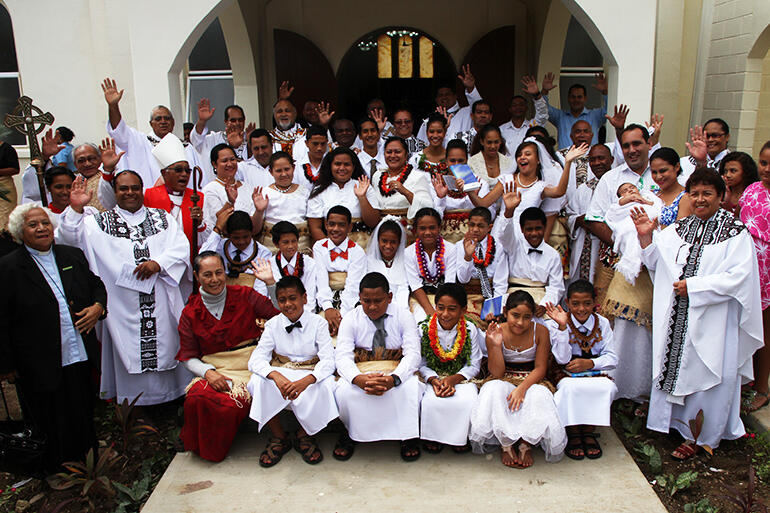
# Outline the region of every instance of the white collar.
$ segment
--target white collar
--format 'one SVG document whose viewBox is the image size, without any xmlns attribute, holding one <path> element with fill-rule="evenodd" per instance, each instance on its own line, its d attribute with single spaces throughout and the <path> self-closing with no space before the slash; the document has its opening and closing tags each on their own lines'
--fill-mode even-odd
<svg viewBox="0 0 770 513">
<path fill-rule="evenodd" d="M 586 328 L 589 333 L 594 329 L 595 322 L 595 318 L 593 314 L 589 316 L 585 323 L 580 323 L 573 314 L 569 313 L 574 326 L 578 329 L 582 327 Z"/>
<path fill-rule="evenodd" d="M 48 251 L 41 251 L 34 249 L 30 247 L 25 244 L 24 246 L 31 255 L 34 256 L 46 257 L 52 254 L 53 243 L 51 246 Z"/>
<path fill-rule="evenodd" d="M 293 268 L 296 267 L 296 264 L 298 256 L 298 252 L 294 254 L 294 255 L 291 259 L 287 261 L 284 257 L 282 253 L 279 252 L 279 262 L 281 267 L 288 265 L 292 266 Z"/>
<path fill-rule="evenodd" d="M 347 236 L 340 244 L 341 245 L 334 245 L 333 240 L 332 242 L 330 238 L 327 238 L 328 241 L 329 251 L 336 250 L 346 251 L 348 249 L 349 241 L 348 243 L 349 239 Z"/>
<path fill-rule="evenodd" d="M 139 224 L 143 221 L 147 214 L 146 208 L 142 205 L 137 211 L 132 213 L 117 206 L 115 208 L 116 213 L 125 220 L 128 224 L 135 225 Z"/>
<path fill-rule="evenodd" d="M 290 321 L 286 315 L 282 313 L 280 315 L 281 321 L 280 325 L 284 328 L 296 322 L 300 322 L 301 327 L 295 329 L 302 331 L 310 324 L 309 317 L 307 316 L 311 315 L 308 310 L 303 308 L 303 311 L 300 317 L 295 321 Z"/>
</svg>

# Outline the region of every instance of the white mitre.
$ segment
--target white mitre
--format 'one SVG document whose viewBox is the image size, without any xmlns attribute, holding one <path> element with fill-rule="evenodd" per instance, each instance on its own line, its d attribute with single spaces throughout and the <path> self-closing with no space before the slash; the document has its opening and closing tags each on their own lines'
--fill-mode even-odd
<svg viewBox="0 0 770 513">
<path fill-rule="evenodd" d="M 188 160 L 186 152 L 182 142 L 177 136 L 172 133 L 168 133 L 152 150 L 152 154 L 158 162 L 161 169 L 167 168 L 175 163 Z"/>
</svg>

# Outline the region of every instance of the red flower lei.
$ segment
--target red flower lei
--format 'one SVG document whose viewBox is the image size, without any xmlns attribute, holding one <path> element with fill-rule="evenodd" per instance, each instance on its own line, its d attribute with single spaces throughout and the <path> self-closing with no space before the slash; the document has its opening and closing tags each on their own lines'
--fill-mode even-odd
<svg viewBox="0 0 770 513">
<path fill-rule="evenodd" d="M 457 335 L 453 345 L 449 351 L 445 351 L 439 343 L 438 331 L 438 324 L 437 315 L 434 314 L 430 320 L 428 328 L 428 334 L 430 347 L 437 358 L 442 362 L 451 361 L 455 359 L 461 354 L 466 341 L 467 333 L 467 327 L 464 316 L 461 318 L 457 326 Z"/>
<path fill-rule="evenodd" d="M 418 238 L 415 242 L 415 248 L 418 267 L 420 276 L 427 282 L 434 285 L 438 284 L 440 280 L 445 274 L 445 262 L 444 258 L 445 250 L 445 245 L 443 239 L 439 236 L 437 240 L 436 257 L 436 261 L 437 271 L 435 276 L 433 276 L 429 273 L 421 239 Z"/>
<path fill-rule="evenodd" d="M 317 182 L 320 176 L 320 172 L 318 175 L 313 175 L 311 164 L 307 163 L 303 165 L 303 172 L 305 177 L 311 184 Z"/>
<path fill-rule="evenodd" d="M 383 171 L 378 185 L 380 193 L 384 197 L 389 197 L 396 193 L 396 190 L 390 187 L 388 177 L 389 179 L 389 174 L 387 170 Z M 407 164 L 395 180 L 403 184 L 409 175 L 412 169 L 411 165 Z"/>
<path fill-rule="evenodd" d="M 494 258 L 496 251 L 496 247 L 494 239 L 491 235 L 487 235 L 487 248 L 483 259 L 479 259 L 474 251 L 473 258 L 473 262 L 475 267 L 479 268 L 483 267 L 485 268 L 489 266 L 492 262 Z"/>
<path fill-rule="evenodd" d="M 304 264 L 303 257 L 302 253 L 298 252 L 297 255 L 297 263 L 291 276 L 295 276 L 301 278 L 303 275 Z M 276 264 L 279 270 L 280 277 L 290 276 L 284 269 L 281 265 L 280 257 L 281 258 L 280 252 L 276 252 L 275 258 Z"/>
<path fill-rule="evenodd" d="M 448 165 L 445 160 L 442 160 L 437 164 L 430 163 L 425 157 L 424 153 L 421 153 L 418 163 L 418 168 L 423 171 L 428 172 L 431 178 L 438 176 L 450 175 L 451 173 Z M 461 199 L 466 197 L 468 193 L 457 191 L 449 190 L 447 195 L 454 199 Z"/>
</svg>

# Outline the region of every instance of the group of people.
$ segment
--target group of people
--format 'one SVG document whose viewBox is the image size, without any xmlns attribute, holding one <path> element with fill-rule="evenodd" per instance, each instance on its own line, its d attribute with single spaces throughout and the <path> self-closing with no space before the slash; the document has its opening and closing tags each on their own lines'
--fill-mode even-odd
<svg viewBox="0 0 770 513">
<path fill-rule="evenodd" d="M 685 440 L 672 454 L 681 460 L 745 434 L 739 414 L 768 405 L 770 306 L 770 141 L 760 151 L 758 166 L 749 154 L 728 151 L 729 127 L 721 118 L 692 129 L 685 157 L 659 143 L 664 118 L 655 114 L 646 126 L 625 122 L 630 109 L 620 104 L 608 115 L 605 76 L 595 77 L 604 105 L 587 110 L 585 86 L 572 85 L 564 111 L 548 105 L 554 75 L 521 80 L 524 94 L 511 97 L 509 122 L 497 127 L 468 66 L 459 75 L 469 105 L 461 108 L 452 85 L 436 90 L 436 109 L 417 127 L 413 113 L 373 98 L 359 123 L 337 117 L 325 102 L 307 102 L 300 124 L 289 83 L 281 84 L 272 129 L 256 128 L 237 104 L 224 108 L 225 131 L 212 131 L 206 126 L 217 110 L 202 98 L 187 143 L 173 134 L 174 118 L 166 106 L 152 109 L 149 134 L 127 125 L 119 110 L 123 92 L 111 78 L 101 83 L 108 109 L 107 136 L 100 144 L 82 143 L 71 150 L 75 172 L 49 160 L 64 149 L 51 131 L 40 144 L 46 162 L 44 199 L 32 167 L 23 172 L 23 202 L 10 213 L 0 273 L 7 288 L 0 305 L 0 376 L 15 380 L 27 414 L 48 434 L 51 468 L 94 447 L 92 367 L 100 369 L 100 396 L 150 406 L 184 398 L 183 446 L 212 461 L 222 461 L 247 416 L 271 432 L 259 464 L 269 468 L 293 447 L 308 464 L 324 459 L 314 436 L 339 417 L 343 426 L 332 456 L 343 461 L 352 456 L 357 443 L 396 439 L 406 462 L 449 446 L 456 452 L 499 452 L 506 467 L 531 467 L 533 447 L 541 447 L 548 461 L 601 457 L 596 426 L 609 426 L 612 401 L 621 398 L 637 401 L 654 431 L 677 430 Z M 599 128 L 607 119 L 615 130 L 610 144 L 598 143 Z M 290 435 L 279 414 L 290 409 L 300 428 Z M 704 412 L 701 432 L 692 433 L 688 421 Z M 559 138 L 551 138 L 546 123 L 555 125 Z"/>
</svg>

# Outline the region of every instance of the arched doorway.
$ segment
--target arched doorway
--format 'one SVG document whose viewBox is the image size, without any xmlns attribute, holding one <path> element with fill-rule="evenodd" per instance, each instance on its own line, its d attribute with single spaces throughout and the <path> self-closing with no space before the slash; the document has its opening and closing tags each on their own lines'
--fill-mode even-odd
<svg viewBox="0 0 770 513">
<path fill-rule="evenodd" d="M 456 86 L 456 68 L 450 55 L 436 39 L 418 30 L 404 27 L 390 27 L 376 30 L 358 39 L 350 48 L 342 59 L 337 75 L 339 109 L 338 114 L 356 121 L 364 116 L 367 102 L 374 98 L 382 98 L 390 114 L 394 108 L 404 106 L 412 111 L 416 117 L 423 117 L 433 110 L 436 89 L 443 85 Z"/>
<path fill-rule="evenodd" d="M 474 44 L 465 57 L 464 64 L 469 64 L 478 84 L 479 91 L 483 98 L 490 103 L 493 115 L 493 123 L 499 125 L 509 121 L 508 106 L 516 88 L 514 64 L 515 60 L 515 40 L 516 26 L 508 25 L 494 30 L 486 34 Z"/>
</svg>

